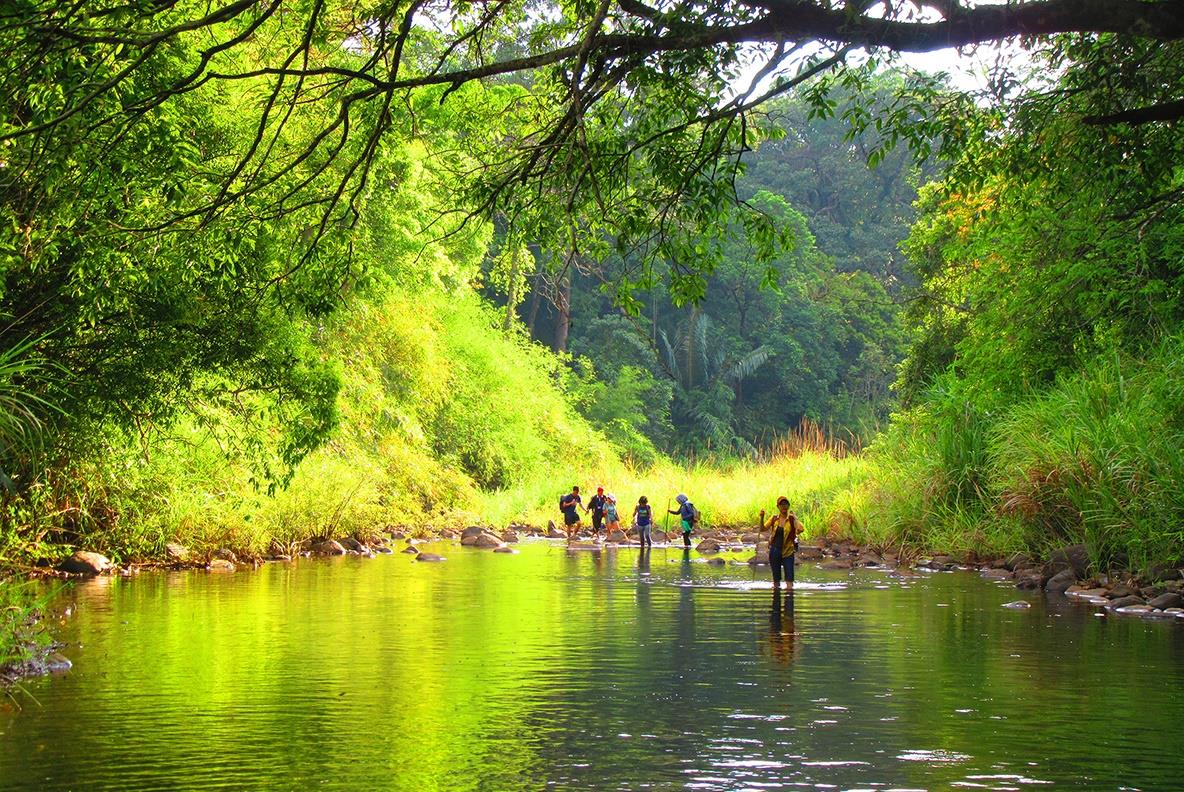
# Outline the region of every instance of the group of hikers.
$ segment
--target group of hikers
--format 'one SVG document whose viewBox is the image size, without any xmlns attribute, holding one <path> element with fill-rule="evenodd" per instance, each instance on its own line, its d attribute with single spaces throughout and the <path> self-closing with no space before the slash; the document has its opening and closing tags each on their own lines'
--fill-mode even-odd
<svg viewBox="0 0 1184 792">
<path fill-rule="evenodd" d="M 766 521 L 766 512 L 762 509 L 759 516 L 760 532 L 768 531 L 769 562 L 774 580 L 774 589 L 779 589 L 783 576 L 788 589 L 792 587 L 794 580 L 794 556 L 802 529 L 800 521 L 790 510 L 790 501 L 782 495 L 777 501 L 777 513 Z M 573 486 L 571 491 L 560 497 L 559 507 L 563 515 L 566 535 L 569 541 L 574 540 L 583 527 L 580 511 L 590 515 L 593 540 L 600 541 L 602 527 L 606 538 L 616 531 L 621 530 L 621 520 L 616 497 L 600 486 L 585 506 L 578 486 Z M 678 516 L 684 547 L 691 547 L 691 533 L 699 524 L 701 514 L 685 494 L 678 494 L 675 499 L 678 508 L 666 509 L 667 514 Z M 643 548 L 652 546 L 652 532 L 655 521 L 654 509 L 643 494 L 634 506 L 630 525 L 637 529 L 639 541 Z"/>
</svg>

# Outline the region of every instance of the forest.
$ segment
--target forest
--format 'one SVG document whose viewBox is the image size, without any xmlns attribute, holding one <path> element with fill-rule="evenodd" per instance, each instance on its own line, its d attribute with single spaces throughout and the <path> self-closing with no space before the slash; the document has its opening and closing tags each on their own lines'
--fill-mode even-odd
<svg viewBox="0 0 1184 792">
<path fill-rule="evenodd" d="M 916 550 L 1004 552 L 1084 542 L 1099 569 L 1179 561 L 1184 533 L 1184 170 L 1184 5 L 1176 0 L 1002 4 L 950 2 L 573 2 L 241 2 L 16 0 L 0 16 L 0 535 L 0 561 L 11 566 L 53 562 L 77 548 L 102 550 L 121 563 L 161 558 L 166 542 L 260 554 L 291 551 L 310 538 L 554 518 L 554 498 L 577 481 L 666 496 L 694 485 L 709 523 L 745 525 L 776 488 L 789 491 L 814 531 Z M 1023 56 L 997 58 L 983 89 L 971 91 L 903 63 L 900 53 L 1006 42 Z"/>
</svg>

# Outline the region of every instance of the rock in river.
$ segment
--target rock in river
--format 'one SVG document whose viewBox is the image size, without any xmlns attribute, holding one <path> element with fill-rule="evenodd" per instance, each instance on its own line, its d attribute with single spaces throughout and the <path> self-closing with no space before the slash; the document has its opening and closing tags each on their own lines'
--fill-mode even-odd
<svg viewBox="0 0 1184 792">
<path fill-rule="evenodd" d="M 109 559 L 98 553 L 86 551 L 77 551 L 59 564 L 58 569 L 72 574 L 99 575 L 111 570 L 113 566 Z"/>
<path fill-rule="evenodd" d="M 697 552 L 704 554 L 712 554 L 720 552 L 720 544 L 718 540 L 709 538 L 702 541 L 695 548 Z"/>
<path fill-rule="evenodd" d="M 1049 578 L 1044 587 L 1047 592 L 1063 593 L 1072 585 L 1076 582 L 1077 578 L 1076 572 L 1071 568 L 1066 568 Z"/>
<path fill-rule="evenodd" d="M 409 554 L 419 554 L 419 550 L 412 545 L 409 545 L 399 552 Z"/>
<path fill-rule="evenodd" d="M 354 553 L 365 554 L 369 554 L 369 549 L 354 537 L 345 537 L 339 543 L 347 550 Z"/>
<path fill-rule="evenodd" d="M 188 557 L 188 549 L 184 546 L 175 542 L 170 542 L 165 545 L 165 552 L 167 559 L 171 562 L 178 563 L 185 561 Z"/>
<path fill-rule="evenodd" d="M 1180 607 L 1184 602 L 1184 598 L 1179 593 L 1173 592 L 1167 592 L 1156 597 L 1150 600 L 1147 604 L 1153 608 L 1164 609 Z"/>
<path fill-rule="evenodd" d="M 211 558 L 226 560 L 232 563 L 237 563 L 237 558 L 234 552 L 227 548 L 223 547 L 217 549 L 211 553 Z"/>
<path fill-rule="evenodd" d="M 1030 602 L 1020 600 L 1006 603 L 1001 607 L 1012 609 L 1028 609 L 1032 607 Z"/>
<path fill-rule="evenodd" d="M 1116 610 L 1126 607 L 1143 604 L 1143 599 L 1136 595 L 1130 595 L 1110 600 L 1106 607 L 1109 609 Z"/>
<path fill-rule="evenodd" d="M 606 535 L 606 542 L 623 543 L 628 542 L 628 538 L 624 531 L 619 529 L 611 532 Z"/>
<path fill-rule="evenodd" d="M 497 548 L 502 545 L 500 538 L 488 533 L 483 533 L 474 538 L 472 546 L 483 549 Z"/>
<path fill-rule="evenodd" d="M 505 545 L 494 548 L 493 553 L 509 554 L 515 554 L 519 552 L 516 549 Z"/>
<path fill-rule="evenodd" d="M 432 553 L 422 552 L 417 554 L 416 559 L 417 561 L 426 562 L 437 562 L 446 561 L 445 557 Z"/>
<path fill-rule="evenodd" d="M 228 560 L 221 558 L 212 558 L 207 565 L 207 569 L 212 572 L 234 572 L 236 568 L 234 563 Z"/>
<path fill-rule="evenodd" d="M 317 555 L 328 556 L 344 555 L 346 551 L 344 546 L 335 540 L 329 539 L 314 545 L 312 549 Z"/>
</svg>

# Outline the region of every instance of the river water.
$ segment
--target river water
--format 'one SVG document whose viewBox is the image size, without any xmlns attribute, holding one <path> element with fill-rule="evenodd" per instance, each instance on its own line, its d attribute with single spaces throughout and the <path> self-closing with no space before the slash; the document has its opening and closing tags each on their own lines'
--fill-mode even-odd
<svg viewBox="0 0 1184 792">
<path fill-rule="evenodd" d="M 444 563 L 416 563 L 406 555 L 307 561 L 230 574 L 154 573 L 81 582 L 58 596 L 53 608 L 73 610 L 56 629 L 75 668 L 65 675 L 30 681 L 0 716 L 0 790 L 257 789 L 439 790 L 1106 789 L 1180 789 L 1184 784 L 1184 626 L 1096 615 L 1094 609 L 1030 593 L 1031 610 L 1003 609 L 1018 592 L 964 571 L 901 579 L 879 571 L 832 572 L 801 566 L 795 597 L 775 599 L 765 574 L 740 564 L 712 566 L 680 549 L 568 551 L 561 544 L 537 541 L 510 555 L 443 545 Z"/>
</svg>

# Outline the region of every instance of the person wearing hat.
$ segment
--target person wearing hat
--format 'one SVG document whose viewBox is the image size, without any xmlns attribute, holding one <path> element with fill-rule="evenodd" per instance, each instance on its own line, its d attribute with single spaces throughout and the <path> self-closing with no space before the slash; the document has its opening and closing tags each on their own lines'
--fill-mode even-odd
<svg viewBox="0 0 1184 792">
<path fill-rule="evenodd" d="M 587 506 L 587 510 L 591 515 L 592 528 L 594 540 L 599 539 L 601 527 L 606 514 L 607 500 L 605 496 L 603 487 L 597 487 L 597 494 L 590 498 Z"/>
<path fill-rule="evenodd" d="M 605 509 L 606 533 L 606 537 L 612 535 L 612 533 L 620 529 L 620 522 L 615 495 L 608 492 L 605 496 L 606 502 Z"/>
<path fill-rule="evenodd" d="M 801 524 L 795 515 L 789 511 L 790 503 L 787 497 L 782 496 L 777 501 L 778 513 L 766 522 L 764 509 L 760 513 L 761 530 L 770 530 L 769 547 L 769 561 L 772 571 L 775 591 L 779 588 L 781 579 L 784 574 L 787 589 L 792 589 L 794 582 L 794 558 L 798 538 L 801 532 Z"/>
<path fill-rule="evenodd" d="M 674 514 L 680 516 L 680 526 L 682 530 L 684 546 L 689 548 L 691 545 L 691 540 L 690 536 L 694 526 L 698 519 L 698 512 L 685 494 L 680 494 L 676 496 L 676 500 L 679 505 L 678 509 L 668 510 L 669 514 Z"/>
</svg>

